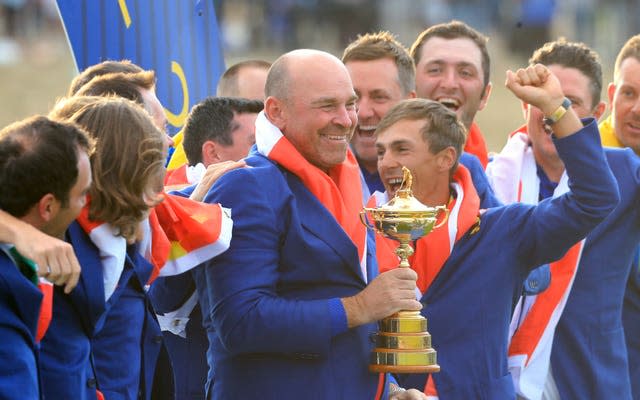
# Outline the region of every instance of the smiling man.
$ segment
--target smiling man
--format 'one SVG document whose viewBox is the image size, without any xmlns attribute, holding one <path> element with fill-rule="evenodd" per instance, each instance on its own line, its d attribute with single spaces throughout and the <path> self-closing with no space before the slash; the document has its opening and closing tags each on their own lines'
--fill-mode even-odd
<svg viewBox="0 0 640 400">
<path fill-rule="evenodd" d="M 416 242 L 411 267 L 418 272 L 418 287 L 424 315 L 428 320 L 433 344 L 442 371 L 429 377 L 415 374 L 398 378 L 401 385 L 425 390 L 426 394 L 442 399 L 514 399 L 515 394 L 507 366 L 508 329 L 514 297 L 527 274 L 540 264 L 556 259 L 592 229 L 614 209 L 618 201 L 617 188 L 603 155 L 595 121 L 584 126 L 571 108 L 557 119 L 555 130 L 559 152 L 572 180 L 570 193 L 537 205 L 514 204 L 480 211 L 479 200 L 467 169 L 457 162 L 466 137 L 464 128 L 453 112 L 440 103 L 422 99 L 400 101 L 382 120 L 377 131 L 378 167 L 390 199 L 397 190 L 402 167 L 407 165 L 414 177 L 413 195 L 426 206 L 446 205 L 450 211 L 448 222 Z M 518 98 L 541 109 L 545 116 L 555 115 L 565 96 L 557 79 L 547 68 L 539 65 L 507 73 L 507 86 Z M 377 252 L 390 250 L 378 245 Z"/>
<path fill-rule="evenodd" d="M 475 114 L 486 106 L 492 87 L 489 77 L 490 71 L 490 60 L 487 48 L 488 38 L 459 20 L 431 26 L 420 34 L 411 46 L 410 53 L 416 67 L 416 96 L 440 102 L 455 112 L 468 131 L 468 137 L 464 147 L 465 151 L 477 156 L 485 167 L 488 161 L 486 144 L 478 126 L 474 122 Z"/>
<path fill-rule="evenodd" d="M 195 283 L 209 341 L 208 359 L 209 371 L 208 390 L 212 399 L 260 398 L 265 399 L 297 399 L 311 393 L 318 399 L 391 399 L 387 376 L 368 372 L 369 353 L 374 348 L 369 336 L 376 331 L 376 321 L 401 309 L 417 310 L 421 308 L 414 295 L 416 275 L 412 270 L 395 270 L 378 276 L 370 237 L 359 220 L 362 198 L 357 162 L 348 147 L 356 122 L 356 96 L 347 70 L 341 61 L 328 53 L 314 50 L 295 50 L 284 55 L 274 62 L 267 78 L 265 107 L 256 120 L 256 146 L 245 161 L 249 167 L 231 171 L 220 178 L 205 197 L 205 202 L 220 202 L 233 210 L 234 224 L 233 240 L 228 251 L 196 269 Z M 404 399 L 425 398 L 417 391 L 404 391 L 391 396 Z"/>
<path fill-rule="evenodd" d="M 609 84 L 607 92 L 611 111 L 611 115 L 600 124 L 600 128 L 603 145 L 614 147 L 631 147 L 636 154 L 640 156 L 640 35 L 635 35 L 624 44 L 617 57 L 614 69 L 614 81 Z M 640 246 L 637 252 L 634 266 L 630 275 L 625 294 L 623 310 L 623 318 L 629 362 L 630 378 L 634 399 L 640 398 L 640 337 L 637 333 L 640 329 L 640 266 L 638 260 L 640 252 Z"/>
<path fill-rule="evenodd" d="M 377 191 L 383 192 L 384 188 L 377 170 L 377 157 L 374 132 L 378 124 L 390 108 L 401 100 L 416 97 L 415 86 L 415 68 L 412 60 L 407 50 L 388 32 L 380 32 L 361 36 L 356 40 L 348 45 L 343 53 L 342 60 L 348 70 L 357 96 L 357 111 L 358 121 L 351 142 L 351 146 L 357 159 L 370 193 Z"/>
</svg>

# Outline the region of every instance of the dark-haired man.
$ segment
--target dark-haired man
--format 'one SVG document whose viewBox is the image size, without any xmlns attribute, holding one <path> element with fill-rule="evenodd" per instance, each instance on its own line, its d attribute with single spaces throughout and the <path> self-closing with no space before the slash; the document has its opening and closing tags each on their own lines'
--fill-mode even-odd
<svg viewBox="0 0 640 400">
<path fill-rule="evenodd" d="M 463 150 L 477 156 L 485 167 L 488 160 L 486 144 L 483 136 L 474 120 L 476 113 L 486 106 L 491 91 L 490 72 L 490 59 L 487 47 L 488 38 L 463 22 L 452 21 L 431 26 L 420 34 L 411 46 L 410 53 L 416 65 L 416 86 L 417 96 L 440 102 L 455 112 L 468 131 L 468 136 Z"/>
<path fill-rule="evenodd" d="M 0 208 L 15 217 L 54 237 L 62 239 L 70 223 L 77 217 L 85 203 L 87 192 L 91 183 L 91 172 L 88 154 L 92 146 L 83 131 L 73 124 L 53 122 L 45 117 L 34 117 L 9 125 L 0 132 L 0 184 L 3 189 L 0 193 Z M 37 343 L 42 339 L 51 320 L 52 290 L 50 286 L 39 281 L 37 268 L 47 268 L 46 264 L 37 266 L 17 252 L 10 243 L 0 243 L 0 335 L 2 339 L 0 346 L 0 397 L 4 399 L 41 399 L 39 374 L 37 363 L 38 355 Z"/>
</svg>

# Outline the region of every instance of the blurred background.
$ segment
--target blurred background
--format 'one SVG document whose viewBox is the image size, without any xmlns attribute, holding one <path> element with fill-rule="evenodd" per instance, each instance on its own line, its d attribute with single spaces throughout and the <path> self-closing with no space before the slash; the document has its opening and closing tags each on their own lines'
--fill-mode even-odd
<svg viewBox="0 0 640 400">
<path fill-rule="evenodd" d="M 249 58 L 260 58 L 271 61 L 287 50 L 303 47 L 325 50 L 340 57 L 344 47 L 360 33 L 388 29 L 408 48 L 419 33 L 430 25 L 455 19 L 464 21 L 489 37 L 493 90 L 486 108 L 476 116 L 491 151 L 499 151 L 504 143 L 507 133 L 521 125 L 523 121 L 520 106 L 503 86 L 506 69 L 514 69 L 525 65 L 532 51 L 547 41 L 563 36 L 572 41 L 583 41 L 599 53 L 603 64 L 605 90 L 611 78 L 616 54 L 627 39 L 640 31 L 640 0 L 328 0 L 214 0 L 227 65 Z M 0 126 L 37 113 L 46 113 L 58 97 L 63 95 L 76 71 L 54 0 L 0 0 Z"/>
</svg>

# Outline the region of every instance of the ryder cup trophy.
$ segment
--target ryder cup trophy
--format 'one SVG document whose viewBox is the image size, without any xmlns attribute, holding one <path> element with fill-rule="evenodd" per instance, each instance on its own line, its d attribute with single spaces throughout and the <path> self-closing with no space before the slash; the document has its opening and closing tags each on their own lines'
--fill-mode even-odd
<svg viewBox="0 0 640 400">
<path fill-rule="evenodd" d="M 427 330 L 427 320 L 417 311 L 400 311 L 379 322 L 379 331 L 376 336 L 376 347 L 372 354 L 372 361 L 368 369 L 373 372 L 412 373 L 434 373 L 440 370 L 436 357 L 436 352 L 431 346 L 431 337 Z M 407 168 L 403 166 L 403 182 L 395 197 L 385 204 L 376 208 L 364 208 L 360 214 L 362 223 L 384 236 L 401 243 L 395 252 L 400 259 L 399 267 L 404 268 L 410 267 L 408 259 L 414 252 L 409 243 L 428 234 L 435 228 L 445 223 L 448 217 L 448 211 L 445 206 L 429 207 L 421 203 L 412 196 L 412 176 Z M 436 226 L 437 215 L 441 212 L 445 213 L 443 220 Z M 368 218 L 372 220 L 372 225 Z"/>
</svg>

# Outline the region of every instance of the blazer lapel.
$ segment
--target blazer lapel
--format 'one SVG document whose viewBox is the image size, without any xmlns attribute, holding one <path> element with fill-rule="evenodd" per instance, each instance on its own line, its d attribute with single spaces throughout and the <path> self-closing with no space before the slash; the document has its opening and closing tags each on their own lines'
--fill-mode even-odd
<svg viewBox="0 0 640 400">
<path fill-rule="evenodd" d="M 103 279 L 103 270 L 98 250 L 78 223 L 74 221 L 68 228 L 68 238 L 73 247 L 81 266 L 80 284 L 69 294 L 74 304 L 80 312 L 82 318 L 87 325 L 89 332 L 93 332 L 96 323 L 105 310 L 105 295 Z"/>
<path fill-rule="evenodd" d="M 299 213 L 302 217 L 300 222 L 307 230 L 316 236 L 336 252 L 360 279 L 364 282 L 358 258 L 357 249 L 355 245 L 332 215 L 302 183 L 295 175 L 285 171 L 286 177 L 290 188 L 295 196 L 297 206 Z"/>
</svg>

